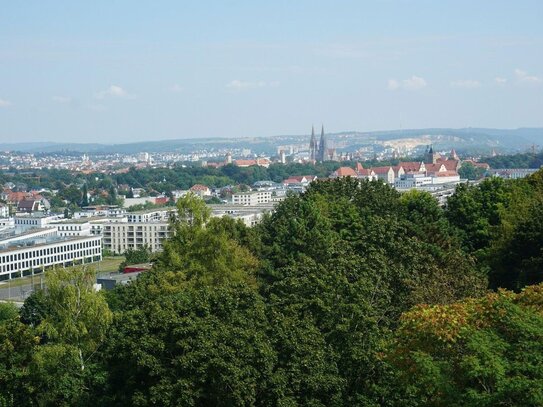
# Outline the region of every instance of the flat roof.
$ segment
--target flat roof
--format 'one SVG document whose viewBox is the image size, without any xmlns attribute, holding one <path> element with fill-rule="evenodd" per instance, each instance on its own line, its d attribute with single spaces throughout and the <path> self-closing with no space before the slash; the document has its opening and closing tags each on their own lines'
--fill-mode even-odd
<svg viewBox="0 0 543 407">
<path fill-rule="evenodd" d="M 12 246 L 4 248 L 0 248 L 0 253 L 5 253 L 20 250 L 29 249 L 33 249 L 37 247 L 42 247 L 60 243 L 69 243 L 78 241 L 82 240 L 95 239 L 101 239 L 103 236 L 92 235 L 88 236 L 81 236 L 63 237 L 59 237 L 58 239 L 50 241 L 43 243 L 33 244 L 26 246 Z"/>
<path fill-rule="evenodd" d="M 158 207 L 160 208 L 141 210 L 142 211 L 128 212 L 127 211 L 126 215 L 140 215 L 152 213 L 161 212 L 168 212 L 175 211 L 175 207 Z"/>
<path fill-rule="evenodd" d="M 15 228 L 11 228 L 9 234 L 3 235 L 5 236 L 0 236 L 0 244 L 2 244 L 2 241 L 5 240 L 11 239 L 15 237 L 20 237 L 31 236 L 31 235 L 40 233 L 46 231 L 52 231 L 55 229 L 51 228 L 34 228 L 17 234 Z"/>
</svg>

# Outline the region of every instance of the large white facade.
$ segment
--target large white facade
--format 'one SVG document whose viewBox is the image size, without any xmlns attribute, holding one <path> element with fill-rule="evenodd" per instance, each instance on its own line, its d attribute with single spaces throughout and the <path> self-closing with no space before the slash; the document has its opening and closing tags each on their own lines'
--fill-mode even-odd
<svg viewBox="0 0 543 407">
<path fill-rule="evenodd" d="M 267 203 L 271 201 L 272 193 L 271 191 L 250 191 L 252 192 L 238 193 L 232 195 L 232 204 L 237 205 L 252 206 L 260 204 Z"/>
<path fill-rule="evenodd" d="M 59 236 L 67 237 L 68 236 L 87 236 L 91 235 L 91 225 L 89 221 L 74 221 L 66 220 L 68 221 L 51 223 L 47 226 L 53 226 L 57 228 Z"/>
<path fill-rule="evenodd" d="M 45 216 L 19 215 L 21 216 L 15 216 L 14 220 L 17 231 L 22 232 L 32 229 L 39 228 L 43 228 L 52 222 L 57 221 L 63 217 L 57 215 Z"/>
<path fill-rule="evenodd" d="M 128 249 L 137 249 L 145 246 L 149 247 L 152 252 L 162 251 L 162 242 L 170 236 L 169 223 L 167 222 L 126 223 L 117 222 L 115 223 L 107 223 L 102 225 L 103 245 L 104 249 L 110 250 L 112 252 L 118 254 L 122 254 Z"/>
<path fill-rule="evenodd" d="M 0 280 L 8 279 L 25 275 L 31 274 L 36 271 L 40 271 L 50 267 L 59 266 L 70 266 L 78 263 L 85 264 L 102 260 L 101 237 L 97 236 L 90 237 L 78 237 L 70 239 L 47 241 L 29 246 L 5 246 L 0 251 Z M 47 231 L 51 232 L 54 230 L 50 229 Z"/>
</svg>

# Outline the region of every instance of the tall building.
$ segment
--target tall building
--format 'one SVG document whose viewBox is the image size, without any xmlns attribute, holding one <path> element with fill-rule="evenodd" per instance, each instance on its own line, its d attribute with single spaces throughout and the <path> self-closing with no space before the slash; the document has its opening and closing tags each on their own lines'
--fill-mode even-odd
<svg viewBox="0 0 543 407">
<path fill-rule="evenodd" d="M 315 135 L 314 128 L 312 125 L 312 130 L 310 142 L 309 147 L 310 155 L 310 159 L 311 161 L 315 161 L 317 160 L 318 146 L 317 141 Z"/>
<path fill-rule="evenodd" d="M 328 147 L 327 142 L 324 131 L 324 127 L 322 126 L 321 132 L 321 136 L 319 144 L 318 152 L 316 161 L 323 162 L 328 160 Z"/>
<path fill-rule="evenodd" d="M 425 163 L 432 164 L 436 164 L 437 162 L 441 157 L 439 153 L 435 152 L 434 153 L 433 146 L 431 145 L 427 147 L 425 155 Z"/>
</svg>

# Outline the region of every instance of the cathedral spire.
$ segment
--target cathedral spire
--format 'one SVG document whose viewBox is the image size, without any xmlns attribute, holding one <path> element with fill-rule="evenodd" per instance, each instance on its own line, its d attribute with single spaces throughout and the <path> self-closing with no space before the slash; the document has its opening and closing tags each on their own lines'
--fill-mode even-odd
<svg viewBox="0 0 543 407">
<path fill-rule="evenodd" d="M 318 148 L 317 141 L 315 135 L 314 126 L 312 126 L 312 130 L 309 147 L 309 153 L 310 151 L 309 157 L 311 161 L 316 161 L 317 157 L 317 152 Z"/>
<path fill-rule="evenodd" d="M 324 131 L 324 126 L 322 125 L 320 142 L 318 152 L 317 161 L 323 162 L 328 160 L 328 149 L 327 142 Z"/>
</svg>

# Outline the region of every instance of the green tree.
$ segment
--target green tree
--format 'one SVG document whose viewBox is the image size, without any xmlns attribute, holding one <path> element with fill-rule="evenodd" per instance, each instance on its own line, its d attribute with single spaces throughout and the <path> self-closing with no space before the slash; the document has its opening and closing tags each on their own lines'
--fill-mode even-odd
<svg viewBox="0 0 543 407">
<path fill-rule="evenodd" d="M 253 288 L 242 283 L 233 285 L 189 287 L 172 291 L 166 287 L 144 302 L 136 309 L 118 313 L 108 342 L 107 361 L 110 374 L 110 403 L 118 405 L 181 405 L 192 406 L 269 405 L 269 389 L 275 358 L 275 354 L 267 335 L 268 329 L 264 303 Z"/>
<path fill-rule="evenodd" d="M 150 247 L 145 245 L 135 249 L 130 248 L 126 250 L 124 254 L 125 260 L 119 264 L 119 271 L 122 272 L 127 265 L 132 265 L 137 264 L 148 263 L 152 261 L 153 257 Z"/>
<path fill-rule="evenodd" d="M 387 405 L 398 399 L 403 390 L 392 388 L 388 382 L 395 375 L 380 356 L 402 312 L 418 302 L 449 303 L 461 298 L 481 294 L 487 282 L 476 270 L 472 261 L 461 249 L 460 242 L 435 200 L 426 194 L 402 196 L 382 182 L 371 182 L 347 179 L 313 183 L 304 195 L 288 197 L 260 227 L 262 246 L 259 250 L 262 264 L 263 293 L 273 313 L 289 321 L 303 321 L 321 335 L 325 345 L 322 351 L 332 356 L 328 362 L 337 372 L 332 382 L 343 405 Z M 297 380 L 315 380 L 309 373 L 305 378 L 301 372 Z M 329 405 L 333 401 L 327 400 L 323 405 Z"/>
<path fill-rule="evenodd" d="M 458 172 L 461 178 L 471 180 L 476 180 L 481 178 L 484 176 L 485 170 L 481 168 L 474 166 L 472 163 L 468 162 L 463 162 Z"/>
<path fill-rule="evenodd" d="M 35 392 L 29 381 L 30 374 L 29 369 L 39 341 L 39 339 L 34 333 L 31 328 L 23 324 L 15 317 L 11 317 L 0 322 L 0 406 L 26 406 L 33 405 L 32 402 Z"/>
<path fill-rule="evenodd" d="M 0 323 L 14 319 L 18 319 L 19 313 L 18 309 L 17 308 L 14 304 L 10 303 L 0 303 Z"/>
<path fill-rule="evenodd" d="M 47 312 L 36 329 L 47 341 L 37 348 L 30 366 L 30 381 L 39 396 L 38 405 L 75 405 L 86 404 L 91 400 L 93 387 L 103 384 L 103 373 L 97 362 L 98 352 L 105 339 L 108 328 L 112 321 L 112 314 L 103 296 L 94 290 L 96 275 L 94 271 L 86 266 L 69 269 L 57 269 L 47 272 L 47 289 L 45 299 Z"/>
<path fill-rule="evenodd" d="M 27 297 L 20 311 L 20 317 L 22 322 L 33 327 L 37 327 L 45 317 L 50 312 L 48 299 L 45 290 L 36 290 L 28 297 Z"/>
<path fill-rule="evenodd" d="M 88 190 L 86 182 L 85 184 L 84 182 L 82 190 L 82 194 L 81 207 L 85 207 L 89 205 L 88 196 Z"/>
<path fill-rule="evenodd" d="M 158 267 L 163 270 L 180 272 L 187 282 L 199 284 L 221 284 L 227 281 L 243 281 L 255 283 L 255 274 L 258 263 L 255 257 L 244 247 L 227 235 L 226 228 L 219 227 L 221 220 L 210 222 L 211 213 L 204 201 L 191 193 L 177 201 L 177 215 L 172 221 L 173 237 L 164 243 L 164 251 L 158 259 Z"/>
<path fill-rule="evenodd" d="M 403 385 L 410 387 L 419 404 L 425 406 L 534 406 L 543 404 L 543 285 L 528 287 L 519 295 L 502 290 L 479 299 L 472 299 L 449 305 L 432 306 L 420 305 L 403 316 L 400 328 L 395 335 L 396 339 L 387 356 L 402 373 Z"/>
</svg>

